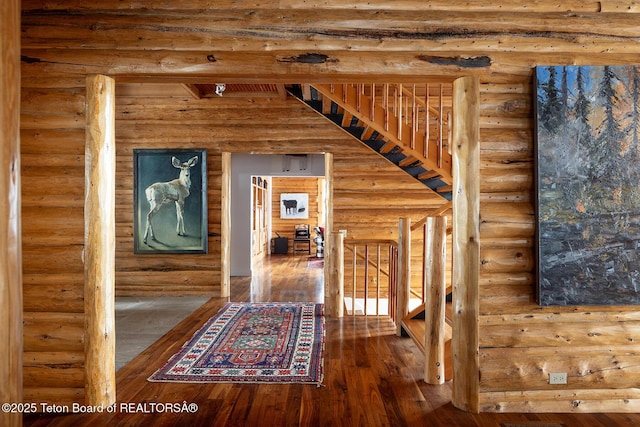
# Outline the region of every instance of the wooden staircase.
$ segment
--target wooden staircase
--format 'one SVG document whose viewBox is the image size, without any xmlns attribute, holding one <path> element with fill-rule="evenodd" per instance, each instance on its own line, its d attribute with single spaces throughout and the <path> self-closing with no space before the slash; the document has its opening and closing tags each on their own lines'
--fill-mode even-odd
<svg viewBox="0 0 640 427">
<path fill-rule="evenodd" d="M 443 100 L 443 86 L 439 85 L 439 92 L 437 98 L 437 107 L 432 106 L 429 85 L 416 86 L 411 84 L 409 89 L 401 84 L 393 85 L 337 84 L 339 85 L 294 85 L 288 88 L 289 93 L 308 105 L 345 131 L 425 185 L 446 200 L 452 200 L 451 156 L 448 149 L 448 133 L 445 129 L 449 122 L 444 118 L 448 113 Z"/>
</svg>

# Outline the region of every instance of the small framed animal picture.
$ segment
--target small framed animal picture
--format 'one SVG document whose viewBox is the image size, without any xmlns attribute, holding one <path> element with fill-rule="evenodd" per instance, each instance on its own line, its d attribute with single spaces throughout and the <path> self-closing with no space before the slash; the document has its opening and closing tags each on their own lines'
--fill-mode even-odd
<svg viewBox="0 0 640 427">
<path fill-rule="evenodd" d="M 138 149 L 133 152 L 134 164 L 134 253 L 142 254 L 165 253 L 207 253 L 207 212 L 206 149 Z"/>
<path fill-rule="evenodd" d="M 309 214 L 308 209 L 308 193 L 281 193 L 280 210 L 280 219 L 307 219 Z"/>
</svg>

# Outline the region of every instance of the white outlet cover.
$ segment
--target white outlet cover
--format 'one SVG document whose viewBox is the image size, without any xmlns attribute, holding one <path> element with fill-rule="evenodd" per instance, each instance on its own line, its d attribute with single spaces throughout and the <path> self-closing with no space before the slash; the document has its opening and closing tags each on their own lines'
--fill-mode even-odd
<svg viewBox="0 0 640 427">
<path fill-rule="evenodd" d="M 567 384 L 567 374 L 565 373 L 550 373 L 549 376 L 549 384 Z"/>
</svg>

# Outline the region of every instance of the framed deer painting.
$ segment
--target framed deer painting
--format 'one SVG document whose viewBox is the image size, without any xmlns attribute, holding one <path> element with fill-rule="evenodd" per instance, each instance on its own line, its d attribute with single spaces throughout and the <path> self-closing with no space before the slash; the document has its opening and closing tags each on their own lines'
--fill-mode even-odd
<svg viewBox="0 0 640 427">
<path fill-rule="evenodd" d="M 207 253 L 207 200 L 206 149 L 139 149 L 133 151 L 134 163 L 134 253 L 142 254 L 165 253 Z"/>
</svg>

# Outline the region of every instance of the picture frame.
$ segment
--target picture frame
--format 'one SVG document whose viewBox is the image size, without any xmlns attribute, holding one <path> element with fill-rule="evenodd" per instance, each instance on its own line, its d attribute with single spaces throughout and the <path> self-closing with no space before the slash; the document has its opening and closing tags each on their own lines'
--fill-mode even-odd
<svg viewBox="0 0 640 427">
<path fill-rule="evenodd" d="M 280 198 L 280 219 L 308 219 L 309 213 L 308 193 L 281 193 Z"/>
<path fill-rule="evenodd" d="M 208 249 L 207 192 L 207 149 L 134 149 L 133 154 L 134 188 L 133 215 L 134 235 L 134 254 L 157 254 L 162 253 L 185 254 L 206 254 Z"/>
<path fill-rule="evenodd" d="M 604 305 L 640 305 L 640 193 L 640 143 L 640 66 L 545 66 L 536 68 L 535 142 L 536 184 L 537 301 L 540 306 Z"/>
</svg>

